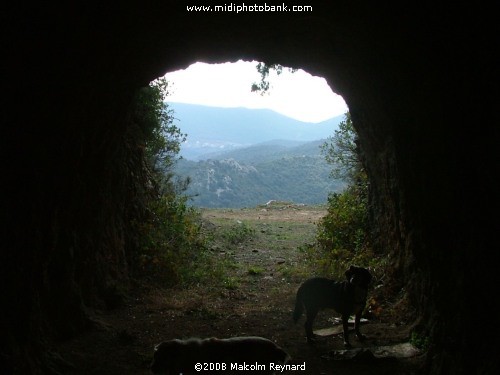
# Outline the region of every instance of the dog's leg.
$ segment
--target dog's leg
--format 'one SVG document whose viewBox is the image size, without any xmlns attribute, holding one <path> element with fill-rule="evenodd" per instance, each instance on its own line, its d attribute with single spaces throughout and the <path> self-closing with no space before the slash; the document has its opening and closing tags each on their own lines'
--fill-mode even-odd
<svg viewBox="0 0 500 375">
<path fill-rule="evenodd" d="M 350 342 L 349 341 L 349 332 L 348 325 L 349 315 L 342 315 L 343 334 L 344 336 L 344 345 L 346 348 L 350 348 L 351 346 Z"/>
<path fill-rule="evenodd" d="M 355 322 L 354 327 L 356 335 L 359 341 L 364 341 L 366 338 L 366 336 L 361 333 L 360 330 L 360 321 L 362 313 L 362 308 L 355 316 Z"/>
<path fill-rule="evenodd" d="M 306 333 L 307 340 L 308 344 L 314 342 L 314 337 L 313 328 L 312 330 L 314 320 L 317 315 L 319 310 L 317 309 L 308 309 L 306 313 L 306 317 L 307 317 L 306 321 L 304 325 Z"/>
</svg>

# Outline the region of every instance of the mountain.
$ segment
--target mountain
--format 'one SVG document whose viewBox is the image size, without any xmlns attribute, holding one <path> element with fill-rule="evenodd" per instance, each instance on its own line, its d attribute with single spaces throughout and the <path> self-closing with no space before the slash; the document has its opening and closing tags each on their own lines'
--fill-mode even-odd
<svg viewBox="0 0 500 375">
<path fill-rule="evenodd" d="M 212 107 L 199 105 L 169 102 L 169 108 L 174 110 L 175 122 L 183 132 L 188 135 L 187 141 L 182 146 L 180 155 L 189 160 L 202 160 L 207 158 L 204 154 L 220 151 L 231 150 L 278 139 L 287 141 L 306 142 L 325 138 L 332 135 L 339 123 L 343 119 L 343 115 L 318 123 L 309 123 L 296 120 L 267 109 L 227 108 Z"/>
<path fill-rule="evenodd" d="M 340 192 L 345 186 L 344 181 L 330 179 L 329 175 L 332 168 L 320 154 L 319 146 L 323 141 L 310 142 L 293 145 L 287 142 L 273 141 L 219 154 L 208 160 L 196 161 L 183 159 L 178 162 L 175 172 L 184 177 L 188 176 L 192 179 L 186 195 L 194 196 L 191 204 L 202 207 L 220 207 L 231 208 L 252 207 L 270 200 L 291 201 L 296 203 L 313 204 L 319 204 L 326 203 L 329 192 Z"/>
</svg>

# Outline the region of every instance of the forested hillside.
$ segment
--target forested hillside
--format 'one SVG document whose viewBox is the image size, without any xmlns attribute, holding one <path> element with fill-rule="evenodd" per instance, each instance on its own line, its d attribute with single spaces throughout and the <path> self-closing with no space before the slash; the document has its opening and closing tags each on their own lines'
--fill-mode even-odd
<svg viewBox="0 0 500 375">
<path fill-rule="evenodd" d="M 187 160 L 180 160 L 175 171 L 182 176 L 189 176 L 192 180 L 186 194 L 193 196 L 191 204 L 202 207 L 229 207 L 234 208 L 249 207 L 265 203 L 270 200 L 293 201 L 294 203 L 317 204 L 326 203 L 328 193 L 341 191 L 345 186 L 344 182 L 330 178 L 331 166 L 327 164 L 320 152 L 319 146 L 323 141 L 315 141 L 292 147 L 285 146 L 286 142 L 270 142 L 222 154 L 214 155 L 212 159 L 195 162 Z"/>
</svg>

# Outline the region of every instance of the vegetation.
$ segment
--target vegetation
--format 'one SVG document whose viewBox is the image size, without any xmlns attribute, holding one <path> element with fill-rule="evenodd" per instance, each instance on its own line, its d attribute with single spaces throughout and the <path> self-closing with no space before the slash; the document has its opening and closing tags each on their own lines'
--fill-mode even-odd
<svg viewBox="0 0 500 375">
<path fill-rule="evenodd" d="M 192 181 L 186 193 L 192 196 L 192 205 L 210 208 L 232 208 L 253 207 L 271 200 L 288 201 L 306 204 L 326 204 L 329 192 L 339 192 L 343 190 L 346 182 L 336 179 L 328 179 L 331 169 L 321 155 L 318 141 L 290 148 L 266 145 L 255 146 L 228 153 L 233 159 L 210 160 L 198 162 L 183 160 L 178 163 L 176 169 L 179 174 L 189 176 Z"/>
<path fill-rule="evenodd" d="M 251 238 L 255 235 L 255 229 L 244 223 L 239 220 L 237 223 L 223 229 L 218 232 L 220 237 L 230 246 L 233 245 L 237 245 Z"/>
<path fill-rule="evenodd" d="M 154 174 L 155 179 L 163 183 L 164 187 L 169 184 L 172 174 L 168 173 L 172 168 L 178 158 L 181 143 L 186 140 L 186 135 L 181 133 L 180 129 L 173 123 L 174 119 L 173 112 L 164 101 L 169 94 L 168 87 L 168 82 L 165 78 L 161 78 L 154 81 L 147 87 L 140 90 L 135 100 L 134 120 L 138 124 L 142 131 L 142 137 L 145 143 L 145 156 L 148 167 Z"/>
<path fill-rule="evenodd" d="M 315 237 L 314 230 L 318 219 L 324 215 L 326 206 L 297 205 L 291 202 L 274 201 L 257 207 L 238 209 L 203 209 L 202 213 L 207 223 L 207 231 L 212 235 L 209 239 L 211 251 L 226 263 L 226 282 L 222 285 L 227 289 L 236 289 L 255 282 L 259 277 L 276 278 L 281 283 L 299 282 L 310 275 L 312 270 L 297 251 L 297 246 L 312 242 Z M 278 288 L 275 292 L 283 294 L 283 290 Z"/>
<path fill-rule="evenodd" d="M 276 72 L 277 76 L 281 74 L 283 70 L 283 66 L 279 64 L 268 64 L 259 62 L 256 67 L 257 70 L 261 76 L 261 81 L 258 83 L 253 83 L 251 87 L 252 92 L 259 92 L 262 96 L 270 90 L 270 84 L 268 80 L 270 72 L 272 71 Z M 288 68 L 289 72 L 294 72 L 297 70 L 292 68 Z"/>
<path fill-rule="evenodd" d="M 349 113 L 345 113 L 345 120 L 339 124 L 339 128 L 335 133 L 322 147 L 326 159 L 333 167 L 331 176 L 335 178 L 341 178 L 348 181 L 348 187 L 341 193 L 333 193 L 329 195 L 327 215 L 318 223 L 316 239 L 315 243 L 304 248 L 307 258 L 326 274 L 332 274 L 340 277 L 348 266 L 353 263 L 363 266 L 376 266 L 383 260 L 375 258 L 370 247 L 368 221 L 368 180 L 360 159 L 357 137 Z"/>
<path fill-rule="evenodd" d="M 177 161 L 181 143 L 186 137 L 173 122 L 173 114 L 164 102 L 168 92 L 168 82 L 164 79 L 158 79 L 140 91 L 135 102 L 134 120 L 142 131 L 140 136 L 144 142 L 144 156 L 146 168 L 149 172 L 151 190 L 146 203 L 146 214 L 143 219 L 134 223 L 139 235 L 135 265 L 138 272 L 142 277 L 147 277 L 167 285 L 195 283 L 207 276 L 206 268 L 211 267 L 210 275 L 214 275 L 205 239 L 201 230 L 201 215 L 186 204 L 188 198 L 183 194 L 190 181 L 176 178 L 172 169 Z"/>
<path fill-rule="evenodd" d="M 328 138 L 328 140 L 321 146 L 323 154 L 326 160 L 333 168 L 331 174 L 333 178 L 349 181 L 350 185 L 363 183 L 366 184 L 367 180 L 366 174 L 360 159 L 357 136 L 352 123 L 350 112 L 346 112 L 344 120 L 339 123 L 338 130 L 336 130 L 334 136 Z"/>
<path fill-rule="evenodd" d="M 250 266 L 248 269 L 248 273 L 249 275 L 253 275 L 255 276 L 263 274 L 265 271 L 265 269 L 261 267 L 257 266 Z"/>
</svg>

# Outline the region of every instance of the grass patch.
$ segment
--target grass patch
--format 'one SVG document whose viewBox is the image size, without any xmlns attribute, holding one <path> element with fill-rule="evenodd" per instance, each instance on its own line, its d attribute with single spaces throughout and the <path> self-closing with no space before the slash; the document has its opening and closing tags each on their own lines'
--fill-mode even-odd
<svg viewBox="0 0 500 375">
<path fill-rule="evenodd" d="M 239 278 L 232 276 L 225 275 L 222 279 L 222 284 L 225 289 L 231 290 L 235 290 L 239 288 L 240 286 L 240 282 Z"/>
<path fill-rule="evenodd" d="M 196 260 L 197 266 L 187 270 L 191 281 L 190 285 L 213 290 L 230 291 L 243 290 L 247 287 L 253 288 L 255 283 L 263 279 L 259 278 L 269 269 L 273 277 L 285 284 L 292 283 L 297 283 L 314 274 L 310 264 L 303 261 L 303 255 L 298 249 L 304 242 L 313 242 L 316 231 L 315 221 L 319 218 L 318 211 L 324 212 L 323 208 L 310 208 L 307 213 L 298 214 L 303 208 L 287 208 L 279 204 L 279 209 L 270 209 L 264 210 L 258 207 L 253 209 L 235 210 L 205 209 L 201 211 L 201 230 L 204 240 L 204 245 L 201 249 Z"/>
<path fill-rule="evenodd" d="M 248 274 L 254 276 L 260 275 L 264 273 L 265 271 L 262 267 L 256 266 L 250 266 L 247 271 Z"/>
<path fill-rule="evenodd" d="M 310 269 L 307 264 L 302 263 L 298 263 L 293 265 L 284 265 L 278 268 L 278 273 L 279 271 L 281 277 L 284 281 L 289 283 L 292 282 L 299 282 L 309 277 L 312 273 Z"/>
</svg>

